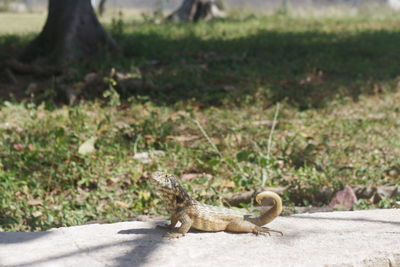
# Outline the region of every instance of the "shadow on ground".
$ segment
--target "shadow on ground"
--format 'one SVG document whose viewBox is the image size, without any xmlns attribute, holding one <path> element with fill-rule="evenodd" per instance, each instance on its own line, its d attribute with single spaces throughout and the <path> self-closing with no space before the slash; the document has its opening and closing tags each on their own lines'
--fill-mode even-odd
<svg viewBox="0 0 400 267">
<path fill-rule="evenodd" d="M 0 244 L 10 244 L 27 242 L 38 239 L 47 237 L 52 232 L 32 232 L 28 233 L 24 232 L 5 232 L 1 233 L 0 231 Z"/>
<path fill-rule="evenodd" d="M 318 107 L 336 96 L 350 96 L 356 101 L 361 94 L 371 94 L 385 91 L 400 74 L 400 66 L 396 63 L 400 58 L 400 33 L 390 31 L 370 31 L 344 35 L 315 32 L 284 32 L 261 30 L 255 34 L 242 38 L 225 40 L 217 39 L 200 39 L 194 35 L 172 40 L 155 33 L 125 35 L 122 42 L 129 58 L 137 58 L 146 78 L 155 81 L 157 90 L 137 93 L 149 96 L 157 102 L 172 102 L 194 98 L 204 104 L 217 104 L 226 101 L 242 103 L 247 99 L 251 101 L 261 96 L 273 102 L 285 99 L 301 108 Z"/>
<path fill-rule="evenodd" d="M 367 30 L 342 33 L 327 33 L 313 30 L 296 32 L 259 29 L 256 33 L 239 38 L 223 38 L 224 34 L 209 35 L 196 33 L 196 27 L 206 27 L 205 31 L 212 32 L 219 22 L 206 25 L 194 25 L 172 26 L 178 31 L 182 26 L 184 33 L 178 37 L 162 33 L 169 30 L 168 25 L 160 25 L 152 30 L 136 32 L 115 36 L 124 51 L 124 56 L 120 58 L 111 58 L 95 60 L 86 70 L 93 71 L 108 70 L 112 67 L 129 71 L 135 66 L 141 70 L 143 79 L 153 85 L 143 88 L 137 87 L 121 93 L 126 97 L 135 96 L 145 100 L 149 99 L 159 104 L 172 104 L 180 101 L 193 100 L 201 105 L 238 104 L 247 104 L 257 99 L 262 98 L 271 103 L 284 100 L 300 108 L 320 107 L 330 100 L 338 96 L 350 96 L 356 101 L 361 94 L 374 94 L 396 88 L 395 82 L 400 73 L 400 33 L 395 30 Z M 21 40 L 14 36 L 0 37 L 0 59 L 4 58 L 16 51 L 26 43 L 26 38 Z M 12 86 L 7 86 L 4 76 L 0 97 L 15 97 L 18 93 L 9 91 Z M 233 21 L 239 28 L 241 21 Z M 81 79 L 86 73 L 80 73 Z M 138 24 L 133 27 L 142 27 Z"/>
</svg>

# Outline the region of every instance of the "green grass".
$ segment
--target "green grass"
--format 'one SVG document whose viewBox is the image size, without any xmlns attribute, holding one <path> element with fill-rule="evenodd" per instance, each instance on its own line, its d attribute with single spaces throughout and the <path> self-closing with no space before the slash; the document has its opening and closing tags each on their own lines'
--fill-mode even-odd
<svg viewBox="0 0 400 267">
<path fill-rule="evenodd" d="M 380 86 L 382 81 L 386 84 L 398 75 L 400 69 L 396 63 L 399 56 L 399 21 L 395 18 L 372 20 L 367 18 L 325 19 L 298 19 L 279 17 L 244 17 L 225 22 L 201 23 L 194 25 L 161 25 L 134 23 L 128 25 L 124 35 L 117 36 L 129 59 L 134 58 L 137 66 L 145 70 L 144 75 L 156 84 L 156 91 L 145 94 L 162 95 L 162 101 L 170 103 L 193 98 L 205 104 L 241 103 L 244 97 L 248 99 L 263 97 L 273 103 L 284 99 L 301 108 L 318 107 L 338 95 L 350 96 L 356 99 L 360 94 L 372 92 L 375 85 Z M 155 60 L 160 63 L 158 68 L 149 67 L 149 60 Z"/>
<path fill-rule="evenodd" d="M 75 106 L 63 106 L 53 102 L 51 97 L 41 104 L 36 101 L 3 101 L 0 112 L 0 230 L 36 231 L 57 226 L 81 224 L 93 220 L 124 220 L 139 214 L 154 214 L 162 212 L 162 205 L 145 179 L 153 170 L 166 169 L 176 174 L 201 173 L 205 175 L 183 183 L 196 198 L 207 203 L 220 204 L 222 194 L 267 186 L 289 186 L 284 198 L 286 205 L 322 205 L 315 196 L 323 185 L 337 191 L 347 184 L 376 185 L 400 182 L 399 177 L 388 176 L 385 170 L 400 165 L 400 116 L 398 85 L 400 45 L 400 19 L 394 17 L 369 19 L 364 17 L 317 19 L 285 17 L 241 16 L 224 21 L 184 25 L 158 25 L 141 21 L 126 22 L 110 27 L 126 56 L 85 67 L 107 72 L 112 66 L 122 71 L 140 68 L 143 77 L 154 85 L 150 88 L 120 94 L 124 105 L 118 106 L 101 99 L 87 101 Z M 24 46 L 31 35 L 0 36 L 0 58 L 4 59 Z M 161 150 L 166 153 L 147 164 L 134 159 L 135 153 Z M 97 137 L 96 152 L 85 155 L 78 153 L 79 147 L 93 136 Z M 278 122 L 272 133 L 270 124 L 276 113 Z M 395 206 L 394 201 L 385 200 L 385 207 Z M 359 207 L 372 207 L 365 200 Z M 81 79 L 86 71 L 82 71 L 76 78 Z"/>
</svg>

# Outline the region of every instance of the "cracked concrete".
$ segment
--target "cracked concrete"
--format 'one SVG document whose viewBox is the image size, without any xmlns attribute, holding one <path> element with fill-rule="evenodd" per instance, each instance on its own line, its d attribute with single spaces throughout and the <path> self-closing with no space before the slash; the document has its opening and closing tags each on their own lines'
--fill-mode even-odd
<svg viewBox="0 0 400 267">
<path fill-rule="evenodd" d="M 155 228 L 156 224 L 162 222 L 126 222 L 111 224 L 97 224 L 60 228 L 42 232 L 26 233 L 0 232 L 0 266 L 155 266 L 335 266 L 400 266 L 400 209 L 388 209 L 386 210 L 368 210 L 362 211 L 300 214 L 287 217 L 280 217 L 268 225 L 272 228 L 283 231 L 285 235 L 257 236 L 252 234 L 210 233 L 192 231 L 183 238 L 170 240 L 161 237 L 165 230 Z"/>
</svg>

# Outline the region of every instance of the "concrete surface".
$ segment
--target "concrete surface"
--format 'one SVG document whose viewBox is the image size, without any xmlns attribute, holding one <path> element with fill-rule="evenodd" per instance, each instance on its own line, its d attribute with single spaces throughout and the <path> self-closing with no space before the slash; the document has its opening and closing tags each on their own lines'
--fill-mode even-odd
<svg viewBox="0 0 400 267">
<path fill-rule="evenodd" d="M 281 217 L 270 223 L 270 227 L 284 232 L 284 236 L 274 234 L 270 236 L 256 236 L 252 234 L 244 234 L 191 232 L 182 238 L 170 240 L 161 237 L 165 230 L 154 228 L 157 222 L 126 222 L 111 224 L 98 224 L 61 228 L 43 232 L 23 233 L 6 232 L 0 233 L 0 266 L 163 266 L 308 266 L 400 266 L 400 209 L 368 210 L 364 211 L 300 214 L 287 217 Z"/>
</svg>

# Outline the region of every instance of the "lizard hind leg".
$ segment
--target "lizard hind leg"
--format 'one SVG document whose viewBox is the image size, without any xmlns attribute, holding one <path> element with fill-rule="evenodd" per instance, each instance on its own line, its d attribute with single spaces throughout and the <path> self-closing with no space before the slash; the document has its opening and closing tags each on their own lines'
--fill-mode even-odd
<svg viewBox="0 0 400 267">
<path fill-rule="evenodd" d="M 275 232 L 279 233 L 283 236 L 283 233 L 279 231 L 266 228 L 260 227 L 248 221 L 240 220 L 236 220 L 229 223 L 226 228 L 226 231 L 233 232 L 249 233 L 253 233 L 257 235 L 260 234 L 266 234 L 270 235 L 271 232 Z"/>
</svg>

